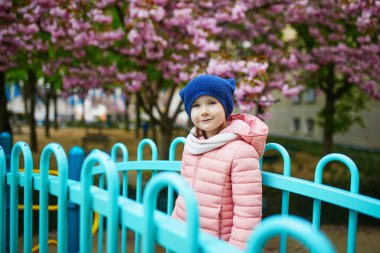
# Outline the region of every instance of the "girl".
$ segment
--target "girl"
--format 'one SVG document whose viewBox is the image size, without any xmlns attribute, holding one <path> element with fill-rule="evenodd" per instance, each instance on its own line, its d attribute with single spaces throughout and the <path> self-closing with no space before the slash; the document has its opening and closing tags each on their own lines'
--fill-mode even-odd
<svg viewBox="0 0 380 253">
<path fill-rule="evenodd" d="M 220 238 L 239 248 L 243 249 L 252 230 L 261 220 L 262 214 L 262 182 L 259 161 L 264 149 L 268 131 L 267 126 L 260 120 L 252 115 L 244 114 L 231 114 L 233 109 L 233 95 L 235 88 L 235 79 L 225 79 L 212 75 L 200 75 L 189 82 L 185 88 L 180 91 L 180 97 L 184 102 L 185 110 L 190 117 L 194 127 L 187 137 L 183 154 L 181 175 L 187 180 L 195 192 L 199 204 L 200 224 L 203 230 Z M 186 215 L 184 202 L 182 198 L 178 196 L 172 216 L 177 219 L 185 221 Z"/>
</svg>

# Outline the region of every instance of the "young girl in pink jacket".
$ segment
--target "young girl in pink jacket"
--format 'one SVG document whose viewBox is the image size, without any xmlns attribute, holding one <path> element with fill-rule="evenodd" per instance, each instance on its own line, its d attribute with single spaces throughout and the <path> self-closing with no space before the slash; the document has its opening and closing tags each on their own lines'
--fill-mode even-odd
<svg viewBox="0 0 380 253">
<path fill-rule="evenodd" d="M 262 180 L 258 162 L 263 152 L 268 132 L 267 126 L 259 119 L 254 116 L 246 114 L 231 114 L 233 109 L 233 95 L 235 88 L 235 79 L 225 79 L 212 75 L 200 75 L 189 82 L 185 88 L 180 91 L 180 96 L 184 103 L 185 109 L 194 126 L 190 133 L 187 137 L 183 154 L 181 175 L 187 180 L 195 192 L 199 204 L 200 224 L 203 230 L 220 238 L 239 248 L 244 249 L 247 241 L 254 227 L 262 220 Z M 186 213 L 183 199 L 179 196 L 176 201 L 172 216 L 177 219 L 186 221 Z"/>
</svg>

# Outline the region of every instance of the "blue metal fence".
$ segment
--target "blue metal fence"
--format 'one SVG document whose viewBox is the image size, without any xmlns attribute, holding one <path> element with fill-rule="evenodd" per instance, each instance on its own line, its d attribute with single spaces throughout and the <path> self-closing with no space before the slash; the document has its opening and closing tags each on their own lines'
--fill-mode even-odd
<svg viewBox="0 0 380 253">
<path fill-rule="evenodd" d="M 137 161 L 128 161 L 128 151 L 125 145 L 120 143 L 115 144 L 111 151 L 111 156 L 95 149 L 83 160 L 84 154 L 79 147 L 71 149 L 67 158 L 62 147 L 54 143 L 47 145 L 42 152 L 38 173 L 33 173 L 33 160 L 28 145 L 22 142 L 16 143 L 12 148 L 10 162 L 6 160 L 7 155 L 4 148 L 0 148 L 0 252 L 6 252 L 6 233 L 10 234 L 9 252 L 18 252 L 18 208 L 19 199 L 18 188 L 24 188 L 24 207 L 24 233 L 23 252 L 31 252 L 33 231 L 32 191 L 38 191 L 40 207 L 39 220 L 39 236 L 40 252 L 48 252 L 48 195 L 56 196 L 58 200 L 58 252 L 91 252 L 93 245 L 92 225 L 94 212 L 99 213 L 98 252 L 103 252 L 103 235 L 105 231 L 107 252 L 118 252 L 119 247 L 126 253 L 128 243 L 127 230 L 135 233 L 135 252 L 140 252 L 140 243 L 142 252 L 154 252 L 156 243 L 169 251 L 180 252 L 244 252 L 218 239 L 199 230 L 198 211 L 194 194 L 187 184 L 177 173 L 180 169 L 181 162 L 175 160 L 175 152 L 178 145 L 183 142 L 185 138 L 176 138 L 171 145 L 168 161 L 157 160 L 157 146 L 150 140 L 142 140 L 138 146 Z M 321 202 L 327 202 L 349 210 L 347 253 L 355 252 L 356 238 L 357 214 L 360 213 L 380 219 L 380 200 L 361 195 L 358 190 L 358 171 L 354 163 L 346 156 L 339 154 L 331 154 L 321 159 L 317 166 L 315 174 L 315 183 L 291 176 L 291 165 L 289 155 L 283 147 L 277 144 L 269 143 L 264 151 L 277 150 L 283 158 L 284 170 L 283 175 L 262 171 L 263 185 L 282 191 L 282 206 L 281 215 L 264 219 L 251 235 L 246 252 L 259 252 L 264 246 L 267 240 L 276 235 L 281 235 L 280 247 L 282 252 L 286 252 L 287 237 L 293 237 L 314 252 L 334 252 L 334 248 L 326 236 L 319 230 Z M 331 161 L 338 161 L 347 166 L 351 173 L 351 187 L 349 191 L 322 184 L 323 167 Z M 289 214 L 289 194 L 299 194 L 313 199 L 313 223 Z M 174 200 L 173 190 L 184 196 L 187 210 L 187 224 L 174 220 L 170 216 Z M 156 210 L 158 196 L 163 189 L 167 189 L 167 213 Z M 6 229 L 6 188 L 10 185 L 10 230 Z M 48 175 L 52 154 L 56 158 L 58 171 L 58 176 Z M 136 175 L 136 198 L 129 197 L 128 182 Z M 148 145 L 151 151 L 151 160 L 143 160 L 143 148 Z M 145 186 L 144 173 L 151 173 L 151 178 Z M 22 154 L 24 171 L 20 172 L 20 158 Z M 98 177 L 98 184 L 94 186 L 94 177 Z M 6 167 L 10 164 L 11 171 L 7 172 Z M 118 151 L 122 157 L 118 162 Z M 118 240 L 121 229 L 121 242 Z M 107 227 L 103 228 L 105 219 Z M 79 235 L 70 237 L 71 233 Z"/>
</svg>

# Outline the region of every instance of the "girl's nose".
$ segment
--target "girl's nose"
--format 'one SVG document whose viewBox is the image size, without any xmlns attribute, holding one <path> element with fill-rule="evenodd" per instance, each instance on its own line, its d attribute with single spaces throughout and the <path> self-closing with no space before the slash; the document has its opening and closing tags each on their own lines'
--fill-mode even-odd
<svg viewBox="0 0 380 253">
<path fill-rule="evenodd" d="M 203 106 L 202 108 L 201 115 L 203 116 L 207 116 L 209 113 L 207 107 Z"/>
</svg>

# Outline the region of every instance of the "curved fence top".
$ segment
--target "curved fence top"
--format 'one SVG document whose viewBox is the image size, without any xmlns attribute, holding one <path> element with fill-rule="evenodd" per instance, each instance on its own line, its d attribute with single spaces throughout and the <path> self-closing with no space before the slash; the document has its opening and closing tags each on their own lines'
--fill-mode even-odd
<svg viewBox="0 0 380 253">
<path fill-rule="evenodd" d="M 143 150 L 146 145 L 147 145 L 150 147 L 152 156 L 152 160 L 157 160 L 158 156 L 158 152 L 156 144 L 150 139 L 142 139 L 138 145 L 137 152 L 137 160 L 139 161 L 143 160 Z"/>
<path fill-rule="evenodd" d="M 185 202 L 187 221 L 188 224 L 187 229 L 187 234 L 189 239 L 186 243 L 184 252 L 190 253 L 197 252 L 199 241 L 198 232 L 199 234 L 198 207 L 194 192 L 184 179 L 177 174 L 170 172 L 165 173 L 161 173 L 151 179 L 148 183 L 144 192 L 143 203 L 145 207 L 144 212 L 145 219 L 144 221 L 145 237 L 143 237 L 143 250 L 145 246 L 144 252 L 149 253 L 154 253 L 154 236 L 155 228 L 153 216 L 153 213 L 156 208 L 156 202 L 159 192 L 164 188 L 170 186 L 177 190 L 183 198 Z"/>
<path fill-rule="evenodd" d="M 262 221 L 255 230 L 253 234 L 250 236 L 248 244 L 247 252 L 261 252 L 264 247 L 266 242 L 271 238 L 275 236 L 280 235 L 284 233 L 300 242 L 310 250 L 310 252 L 323 253 L 334 253 L 335 250 L 330 241 L 322 232 L 315 230 L 309 222 L 303 219 L 293 216 L 286 216 L 274 215 L 276 216 L 269 217 Z"/>
<path fill-rule="evenodd" d="M 80 230 L 82 235 L 80 245 L 81 252 L 87 252 L 93 247 L 90 245 L 91 239 L 91 227 L 89 214 L 91 209 L 91 199 L 90 188 L 92 181 L 92 170 L 95 164 L 99 163 L 101 167 L 105 168 L 105 171 L 107 183 L 107 194 L 109 205 L 105 207 L 107 216 L 107 252 L 117 252 L 118 246 L 118 227 L 119 221 L 118 210 L 119 184 L 118 174 L 114 163 L 109 155 L 99 150 L 93 150 L 85 160 L 82 168 L 81 177 L 81 189 Z"/>
<path fill-rule="evenodd" d="M 325 156 L 318 162 L 315 173 L 315 182 L 320 184 L 322 183 L 323 175 L 323 171 L 327 164 L 331 162 L 339 162 L 344 164 L 350 170 L 351 176 L 351 184 L 350 186 L 351 192 L 358 193 L 359 189 L 359 174 L 358 169 L 355 163 L 348 157 L 342 154 L 332 153 L 334 154 L 329 154 Z"/>
<path fill-rule="evenodd" d="M 32 153 L 28 145 L 24 142 L 18 142 L 13 146 L 11 154 L 11 172 L 18 172 L 19 168 L 19 164 L 20 154 L 22 154 L 23 155 L 25 172 L 28 173 L 32 173 L 33 167 L 33 160 Z"/>
<path fill-rule="evenodd" d="M 176 138 L 171 142 L 169 150 L 169 159 L 170 161 L 174 161 L 175 159 L 176 151 L 176 147 L 177 149 L 178 144 L 185 144 L 186 138 L 182 137 L 178 137 Z"/>
<path fill-rule="evenodd" d="M 279 152 L 283 160 L 283 175 L 288 176 L 292 175 L 291 174 L 291 167 L 290 158 L 289 154 L 284 147 L 279 144 L 275 143 L 267 143 L 265 146 L 264 152 L 260 160 L 260 167 L 262 170 L 262 165 L 263 161 L 265 158 L 265 153 L 270 150 L 275 150 Z"/>
<path fill-rule="evenodd" d="M 62 146 L 56 143 L 51 143 L 47 145 L 46 145 L 42 152 L 40 162 L 40 167 L 41 173 L 47 174 L 50 167 L 50 162 L 51 156 L 53 153 L 55 157 L 57 162 L 57 169 L 59 173 L 59 175 L 62 173 L 68 173 L 68 161 L 66 153 Z"/>
<path fill-rule="evenodd" d="M 126 146 L 122 143 L 117 143 L 112 147 L 111 152 L 111 156 L 114 162 L 117 162 L 117 151 L 120 150 L 122 154 L 122 160 L 123 162 L 128 161 L 129 157 L 128 156 L 128 150 Z"/>
</svg>

